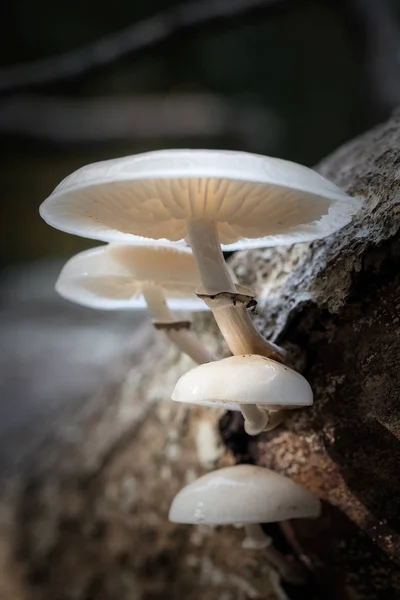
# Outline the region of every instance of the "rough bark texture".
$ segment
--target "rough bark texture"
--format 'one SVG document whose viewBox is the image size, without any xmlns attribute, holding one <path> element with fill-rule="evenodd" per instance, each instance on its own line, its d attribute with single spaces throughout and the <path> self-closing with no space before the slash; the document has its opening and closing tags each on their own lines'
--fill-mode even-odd
<svg viewBox="0 0 400 600">
<path fill-rule="evenodd" d="M 363 208 L 345 230 L 318 243 L 274 250 L 261 250 L 235 256 L 236 271 L 245 277 L 245 282 L 254 284 L 261 300 L 259 324 L 264 333 L 279 343 L 295 349 L 295 357 L 315 391 L 315 403 L 312 409 L 293 414 L 282 427 L 262 437 L 249 454 L 258 464 L 271 467 L 296 479 L 326 501 L 325 516 L 298 538 L 304 553 L 313 555 L 316 566 L 329 567 L 339 598 L 357 595 L 362 598 L 394 598 L 400 595 L 400 443 L 400 408 L 398 403 L 400 347 L 400 189 L 400 115 L 396 114 L 390 121 L 341 148 L 318 166 L 318 170 L 353 195 L 363 198 Z"/>
<path fill-rule="evenodd" d="M 133 340 L 131 350 L 118 357 L 108 371 L 108 385 L 79 406 L 75 404 L 25 463 L 4 481 L 0 505 L 0 600 L 153 600 L 166 598 L 192 600 L 243 600 L 247 598 L 364 600 L 396 599 L 400 588 L 400 552 L 399 409 L 396 403 L 399 384 L 400 324 L 400 253 L 399 228 L 400 116 L 395 115 L 392 120 L 345 146 L 319 165 L 319 170 L 352 194 L 363 197 L 363 208 L 348 228 L 320 243 L 237 254 L 232 263 L 242 282 L 253 286 L 260 300 L 257 322 L 263 333 L 289 350 L 294 364 L 307 376 L 315 392 L 315 407 L 294 413 L 276 430 L 252 439 L 244 434 L 241 415 L 196 408 L 182 408 L 167 400 L 175 381 L 192 363 L 154 334 L 143 332 Z M 281 589 L 261 553 L 241 549 L 242 531 L 231 528 L 204 529 L 168 524 L 168 505 L 180 487 L 206 470 L 236 462 L 256 462 L 292 476 L 324 500 L 323 516 L 315 522 L 304 521 L 269 530 L 280 549 L 301 559 L 311 572 L 307 587 Z M 210 349 L 225 350 L 210 316 L 196 318 L 196 328 Z"/>
</svg>

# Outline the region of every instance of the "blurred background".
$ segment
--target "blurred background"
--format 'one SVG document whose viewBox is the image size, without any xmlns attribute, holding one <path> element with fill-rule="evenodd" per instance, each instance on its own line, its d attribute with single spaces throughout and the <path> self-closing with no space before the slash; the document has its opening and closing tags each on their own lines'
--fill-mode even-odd
<svg viewBox="0 0 400 600">
<path fill-rule="evenodd" d="M 387 117 L 400 101 L 400 0 L 181 0 L 128 0 L 56 3 L 49 0 L 14 0 L 3 5 L 0 26 L 0 130 L 1 148 L 0 285 L 0 440 L 7 440 L 0 453 L 5 465 L 15 454 L 8 441 L 31 430 L 33 421 L 42 434 L 50 406 L 57 411 L 67 398 L 83 397 L 97 384 L 101 367 L 127 339 L 142 317 L 100 314 L 76 307 L 56 298 L 52 287 L 62 262 L 72 254 L 97 243 L 58 232 L 42 222 L 37 211 L 40 204 L 65 175 L 89 162 L 160 148 L 185 147 L 238 149 L 286 158 L 311 166 L 339 145 Z"/>
<path fill-rule="evenodd" d="M 400 100 L 400 2 L 396 0 L 185 0 L 180 3 L 164 0 L 129 0 L 56 3 L 45 0 L 5 2 L 0 28 L 0 134 L 2 143 L 1 184 L 2 189 L 0 250 L 2 265 L 46 257 L 64 257 L 92 243 L 50 229 L 38 217 L 38 206 L 64 176 L 86 163 L 137 152 L 168 147 L 228 148 L 270 154 L 312 165 L 342 143 L 385 117 Z"/>
</svg>

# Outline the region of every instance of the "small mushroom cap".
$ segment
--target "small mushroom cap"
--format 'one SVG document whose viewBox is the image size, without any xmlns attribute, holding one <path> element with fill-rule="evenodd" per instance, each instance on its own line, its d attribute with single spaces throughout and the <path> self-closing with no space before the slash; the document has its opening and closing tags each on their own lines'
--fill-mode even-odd
<svg viewBox="0 0 400 600">
<path fill-rule="evenodd" d="M 284 476 L 265 468 L 249 465 L 237 465 L 220 469 L 207 474 L 186 486 L 175 497 L 170 508 L 169 517 L 170 522 L 197 524 L 236 524 L 276 522 L 296 518 L 307 518 L 318 517 L 321 509 L 319 500 L 303 487 Z"/>
<path fill-rule="evenodd" d="M 207 219 L 217 222 L 220 240 L 223 245 L 232 249 L 288 244 L 322 238 L 345 226 L 360 206 L 360 201 L 347 195 L 334 184 L 309 168 L 280 159 L 242 152 L 207 150 L 167 150 L 146 153 L 100 162 L 83 167 L 64 179 L 40 208 L 41 216 L 51 225 L 64 231 L 86 237 L 108 241 L 129 241 L 134 235 L 157 239 L 167 239 L 174 242 L 187 237 L 186 220 Z"/>
<path fill-rule="evenodd" d="M 180 310 L 207 310 L 205 303 L 195 296 L 195 292 L 200 280 L 193 256 L 189 248 L 147 244 L 137 245 L 111 244 L 94 248 L 80 253 L 70 259 L 63 268 L 56 283 L 56 289 L 61 296 L 76 303 L 93 308 L 104 309 L 146 309 L 146 303 L 142 294 L 143 284 L 157 285 L 161 287 L 171 309 Z"/>
<path fill-rule="evenodd" d="M 254 404 L 273 410 L 311 405 L 313 401 L 313 395 L 310 385 L 304 377 L 295 371 L 284 365 L 268 358 L 257 355 L 237 355 L 201 365 L 190 370 L 179 379 L 172 394 L 172 400 L 196 404 L 222 406 L 229 408 L 226 404 Z"/>
</svg>

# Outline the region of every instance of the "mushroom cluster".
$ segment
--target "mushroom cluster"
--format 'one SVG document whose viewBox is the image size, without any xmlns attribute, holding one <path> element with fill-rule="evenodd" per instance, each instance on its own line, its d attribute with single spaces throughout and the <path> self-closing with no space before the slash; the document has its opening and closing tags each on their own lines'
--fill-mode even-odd
<svg viewBox="0 0 400 600">
<path fill-rule="evenodd" d="M 288 161 L 243 152 L 204 150 L 170 150 L 150 152 L 97 163 L 83 167 L 63 180 L 42 205 L 39 212 L 46 222 L 60 230 L 108 243 L 71 258 L 62 270 L 56 288 L 65 298 L 94 308 L 111 309 L 149 309 L 156 328 L 161 330 L 199 365 L 181 377 L 172 395 L 173 400 L 242 411 L 246 432 L 252 436 L 275 427 L 284 419 L 286 411 L 313 404 L 312 390 L 304 377 L 285 365 L 285 351 L 261 335 L 254 325 L 249 311 L 256 303 L 253 292 L 236 283 L 224 259 L 223 250 L 236 250 L 313 241 L 329 235 L 346 225 L 360 206 L 359 200 L 348 196 L 334 184 L 309 168 Z M 284 558 L 270 548 L 270 542 L 255 523 L 319 514 L 319 502 L 300 486 L 281 476 L 265 469 L 242 466 L 217 471 L 202 478 L 178 494 L 171 507 L 170 520 L 182 522 L 245 523 L 250 542 L 268 549 L 267 557 L 286 578 L 293 577 Z M 211 309 L 232 356 L 218 360 L 189 332 L 190 322 L 177 317 L 171 310 L 198 310 Z M 224 497 L 222 504 L 216 500 L 222 493 Z"/>
</svg>

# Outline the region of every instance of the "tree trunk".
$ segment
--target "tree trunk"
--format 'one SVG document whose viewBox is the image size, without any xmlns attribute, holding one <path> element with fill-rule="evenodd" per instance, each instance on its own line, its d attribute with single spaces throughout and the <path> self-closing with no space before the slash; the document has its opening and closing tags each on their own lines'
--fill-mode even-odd
<svg viewBox="0 0 400 600">
<path fill-rule="evenodd" d="M 395 600 L 400 590 L 400 521 L 399 408 L 395 401 L 400 384 L 400 250 L 399 229 L 400 117 L 396 114 L 390 121 L 341 148 L 318 166 L 318 170 L 350 193 L 364 198 L 363 208 L 347 228 L 321 242 L 287 248 L 260 250 L 237 254 L 232 263 L 241 282 L 254 287 L 260 301 L 257 323 L 264 333 L 289 351 L 293 364 L 306 375 L 315 392 L 315 407 L 293 412 L 276 430 L 252 439 L 245 435 L 241 415 L 205 409 L 183 407 L 167 401 L 175 381 L 192 363 L 155 334 L 139 337 L 133 349 L 116 358 L 115 369 L 108 368 L 108 386 L 64 414 L 29 459 L 5 480 L 0 501 L 0 600 L 153 600 L 160 599 L 210 600 L 258 598 Z M 302 521 L 269 528 L 279 548 L 303 561 L 311 573 L 306 589 L 278 585 L 276 575 L 259 552 L 241 549 L 242 531 L 227 527 L 214 529 L 168 524 L 168 507 L 176 491 L 203 471 L 236 462 L 255 462 L 291 476 L 324 500 L 323 516 L 314 522 Z M 195 328 L 211 350 L 224 352 L 224 345 L 210 316 L 196 317 Z"/>
</svg>

